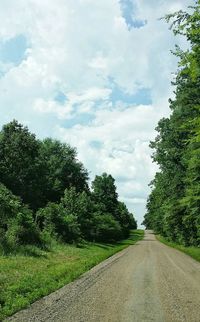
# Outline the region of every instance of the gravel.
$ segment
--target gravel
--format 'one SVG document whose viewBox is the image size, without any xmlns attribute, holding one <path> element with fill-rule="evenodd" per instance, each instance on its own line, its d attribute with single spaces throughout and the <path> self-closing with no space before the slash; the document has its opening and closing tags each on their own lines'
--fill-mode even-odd
<svg viewBox="0 0 200 322">
<path fill-rule="evenodd" d="M 92 269 L 77 280 L 67 285 L 55 292 L 34 303 L 27 309 L 18 313 L 5 321 L 25 322 L 42 321 L 54 322 L 58 321 L 67 322 L 141 322 L 145 321 L 164 322 L 200 322 L 200 263 L 186 255 L 157 241 L 151 231 L 145 231 L 145 239 L 106 260 Z"/>
</svg>

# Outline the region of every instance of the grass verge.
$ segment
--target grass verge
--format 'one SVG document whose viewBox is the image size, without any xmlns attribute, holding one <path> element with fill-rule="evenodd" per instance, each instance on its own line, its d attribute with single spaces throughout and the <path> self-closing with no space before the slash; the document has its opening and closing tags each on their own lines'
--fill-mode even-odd
<svg viewBox="0 0 200 322">
<path fill-rule="evenodd" d="M 40 298 L 56 290 L 74 280 L 89 269 L 107 258 L 142 239 L 144 235 L 144 231 L 140 230 L 131 231 L 131 234 L 129 238 L 115 244 L 91 243 L 86 243 L 77 247 L 70 245 L 55 244 L 50 251 L 42 251 L 38 249 L 28 249 L 27 255 L 17 254 L 18 255 L 0 256 L 0 321 L 18 311 L 26 307 L 31 303 Z"/>
<path fill-rule="evenodd" d="M 168 241 L 163 237 L 159 235 L 156 235 L 156 238 L 161 242 L 167 245 L 168 246 L 172 247 L 181 251 L 185 253 L 193 258 L 198 261 L 200 261 L 200 248 L 192 246 L 188 247 L 172 242 Z"/>
</svg>

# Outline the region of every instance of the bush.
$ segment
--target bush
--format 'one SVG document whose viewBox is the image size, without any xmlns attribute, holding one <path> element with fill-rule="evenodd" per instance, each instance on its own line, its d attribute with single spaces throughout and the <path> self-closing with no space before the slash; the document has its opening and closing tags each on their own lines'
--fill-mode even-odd
<svg viewBox="0 0 200 322">
<path fill-rule="evenodd" d="M 20 199 L 14 195 L 2 184 L 0 184 L 0 206 L 1 204 L 0 211 L 0 240 L 1 248 L 5 249 L 8 248 L 16 248 L 17 245 L 28 244 L 41 244 L 40 234 L 38 229 L 35 224 L 33 220 L 32 212 L 27 206 L 23 205 Z"/>
<path fill-rule="evenodd" d="M 94 205 L 89 194 L 84 191 L 82 192 L 77 192 L 74 186 L 69 189 L 65 189 L 64 196 L 65 197 L 61 198 L 61 203 L 64 208 L 65 208 L 66 212 L 74 215 L 77 219 L 78 224 L 80 225 L 80 229 L 82 234 L 82 237 L 86 239 L 90 239 L 91 223 L 91 218 L 93 214 L 94 206 Z"/>
<path fill-rule="evenodd" d="M 104 214 L 96 213 L 93 215 L 92 224 L 91 237 L 96 241 L 107 242 L 111 242 L 122 239 L 122 235 L 123 236 L 121 227 L 118 221 L 115 220 L 111 214 Z"/>
<path fill-rule="evenodd" d="M 34 244 L 39 246 L 41 243 L 41 238 L 39 230 L 33 221 L 32 214 L 30 210 L 25 208 L 23 212 L 18 212 L 16 218 L 9 220 L 8 224 L 8 228 L 5 234 L 6 238 L 10 246 L 21 245 L 29 244 L 33 245 Z"/>
<path fill-rule="evenodd" d="M 73 214 L 67 213 L 66 209 L 64 208 L 62 204 L 50 203 L 46 207 L 39 210 L 36 214 L 36 221 L 41 230 L 43 235 L 48 233 L 51 237 L 64 242 L 76 242 L 80 240 L 81 234 L 79 225 L 76 218 Z"/>
</svg>

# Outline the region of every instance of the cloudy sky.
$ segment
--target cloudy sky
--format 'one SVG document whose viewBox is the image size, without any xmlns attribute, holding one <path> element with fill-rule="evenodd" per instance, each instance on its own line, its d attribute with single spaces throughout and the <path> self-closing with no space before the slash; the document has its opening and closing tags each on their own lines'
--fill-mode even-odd
<svg viewBox="0 0 200 322">
<path fill-rule="evenodd" d="M 185 46 L 185 41 L 174 37 L 167 24 L 159 18 L 166 14 L 185 8 L 195 1 L 188 0 L 43 0 L 0 0 L 0 127 L 14 118 L 26 125 L 40 138 L 50 136 L 69 143 L 77 148 L 79 158 L 90 172 L 91 179 L 97 174 L 104 172 L 110 173 L 115 177 L 120 199 L 126 203 L 130 211 L 134 212 L 140 225 L 145 211 L 145 204 L 149 191 L 148 184 L 155 174 L 156 166 L 151 163 L 149 141 L 155 137 L 154 129 L 158 120 L 162 117 L 169 115 L 168 100 L 174 94 L 170 83 L 177 65 L 176 59 L 169 51 L 174 48 L 175 43 Z"/>
</svg>

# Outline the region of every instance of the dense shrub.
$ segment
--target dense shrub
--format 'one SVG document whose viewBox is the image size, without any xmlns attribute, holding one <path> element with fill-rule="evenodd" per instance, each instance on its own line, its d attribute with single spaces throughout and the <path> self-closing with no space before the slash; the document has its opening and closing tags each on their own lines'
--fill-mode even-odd
<svg viewBox="0 0 200 322">
<path fill-rule="evenodd" d="M 96 241 L 107 242 L 111 242 L 116 241 L 122 239 L 123 235 L 122 229 L 118 221 L 115 220 L 111 214 L 107 214 L 95 213 L 93 216 L 92 220 L 92 224 L 91 237 Z"/>
<path fill-rule="evenodd" d="M 32 212 L 27 206 L 23 205 L 20 199 L 12 194 L 3 184 L 0 184 L 0 233 L 1 231 L 0 237 L 0 241 L 1 247 L 6 248 L 12 248 L 22 244 L 41 244 L 40 234 L 38 229 L 35 224 L 33 220 Z"/>
<path fill-rule="evenodd" d="M 67 213 L 73 214 L 77 219 L 82 235 L 83 238 L 87 239 L 91 239 L 91 227 L 92 223 L 91 219 L 94 211 L 94 204 L 91 199 L 90 195 L 84 191 L 82 192 L 77 192 L 74 186 L 69 189 L 65 189 L 64 196 L 65 197 L 61 198 L 61 203 L 65 209 Z"/>
<path fill-rule="evenodd" d="M 77 218 L 73 214 L 66 211 L 62 204 L 50 203 L 45 207 L 39 210 L 36 215 L 36 221 L 38 225 L 43 232 L 43 233 L 48 232 L 51 237 L 64 242 L 74 242 L 79 241 L 81 234 L 80 230 L 80 226 L 78 223 Z"/>
</svg>

